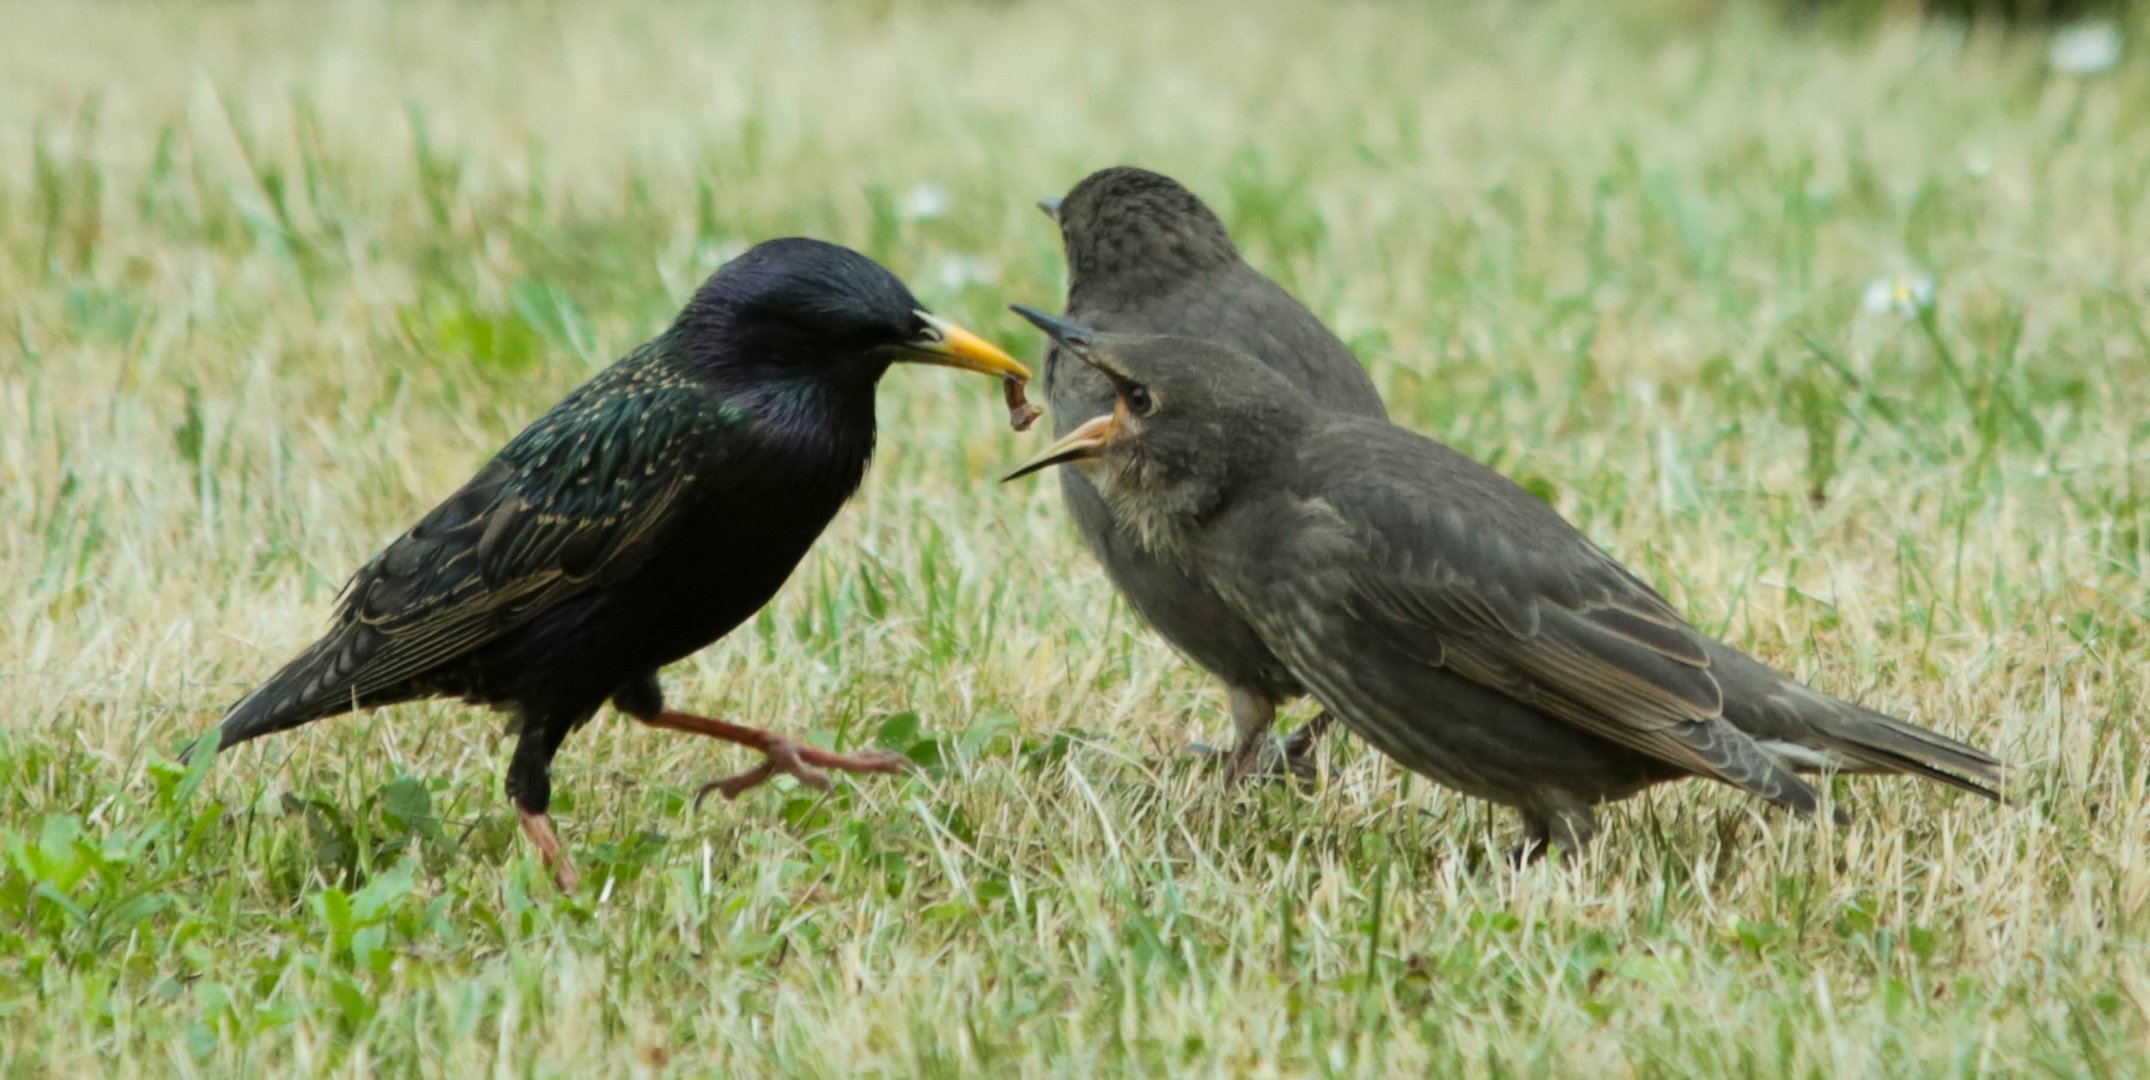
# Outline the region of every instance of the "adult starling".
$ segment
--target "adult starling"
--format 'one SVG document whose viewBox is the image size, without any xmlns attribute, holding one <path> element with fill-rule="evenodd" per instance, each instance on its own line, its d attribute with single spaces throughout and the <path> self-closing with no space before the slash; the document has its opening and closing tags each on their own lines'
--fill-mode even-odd
<svg viewBox="0 0 2150 1080">
<path fill-rule="evenodd" d="M 1290 294 L 1244 261 L 1219 218 L 1189 190 L 1166 176 L 1129 166 L 1095 171 L 1062 198 L 1039 204 L 1062 229 L 1069 279 L 1065 318 L 1102 332 L 1198 336 L 1249 354 L 1325 408 L 1381 420 L 1386 414 L 1378 392 L 1350 349 Z M 1261 759 L 1280 703 L 1303 694 L 1302 685 L 1247 624 L 1183 566 L 1155 556 L 1111 514 L 1089 480 L 1078 469 L 1061 472 L 1063 499 L 1088 546 L 1132 607 L 1176 649 L 1224 682 L 1237 737 L 1225 774 L 1228 783 L 1250 773 Z M 1111 406 L 1111 387 L 1101 376 L 1049 346 L 1042 372 L 1057 437 Z M 1329 721 L 1322 716 L 1285 740 L 1286 765 L 1296 772 L 1311 770 L 1310 746 Z"/>
<path fill-rule="evenodd" d="M 875 442 L 875 385 L 893 362 L 928 362 L 1020 380 L 1029 373 L 1001 349 L 927 312 L 893 274 L 855 251 L 807 238 L 762 243 L 721 268 L 700 287 L 670 328 L 588 381 L 519 434 L 468 482 L 355 573 L 326 635 L 229 710 L 221 723 L 218 748 L 356 709 L 442 695 L 511 711 L 519 736 L 505 779 L 522 826 L 564 890 L 577 881 L 548 818 L 550 763 L 566 735 L 589 720 L 607 700 L 641 723 L 738 743 L 765 754 L 763 765 L 711 787 L 733 797 L 781 772 L 825 788 L 825 770 L 896 772 L 904 759 L 881 752 L 840 754 L 801 745 L 783 735 L 666 709 L 656 672 L 724 636 L 769 600 L 861 480 Z"/>
<path fill-rule="evenodd" d="M 1186 339 L 1100 335 L 1027 310 L 1025 314 L 1111 382 L 1116 401 L 1013 475 L 1079 461 L 1119 521 L 1154 555 L 1203 579 L 1331 713 L 1403 765 L 1455 789 L 1519 809 L 1526 829 L 1520 855 L 1584 849 L 1594 830 L 1594 806 L 1683 775 L 1718 779 L 1805 814 L 1818 808 L 1817 794 L 1795 771 L 1910 772 L 1994 798 L 2003 766 L 1993 757 L 1947 737 L 1814 691 L 1692 628 L 1663 598 L 1585 538 L 1546 504 L 1467 456 L 1396 425 L 1324 410 L 1258 361 L 1213 343 Z"/>
</svg>

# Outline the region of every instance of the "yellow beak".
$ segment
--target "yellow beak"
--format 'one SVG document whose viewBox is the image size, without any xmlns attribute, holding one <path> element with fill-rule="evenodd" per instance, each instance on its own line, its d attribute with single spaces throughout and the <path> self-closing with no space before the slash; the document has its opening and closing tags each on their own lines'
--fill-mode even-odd
<svg viewBox="0 0 2150 1080">
<path fill-rule="evenodd" d="M 951 367 L 1026 382 L 1031 376 L 1030 371 L 1006 352 L 966 328 L 924 312 L 916 312 L 928 329 L 921 337 L 896 347 L 894 351 L 897 361 L 924 363 Z"/>
<path fill-rule="evenodd" d="M 1003 482 L 1008 482 L 1053 466 L 1097 456 L 1121 433 L 1121 413 L 1117 408 L 1113 413 L 1099 416 L 1087 421 L 1003 478 Z"/>
</svg>

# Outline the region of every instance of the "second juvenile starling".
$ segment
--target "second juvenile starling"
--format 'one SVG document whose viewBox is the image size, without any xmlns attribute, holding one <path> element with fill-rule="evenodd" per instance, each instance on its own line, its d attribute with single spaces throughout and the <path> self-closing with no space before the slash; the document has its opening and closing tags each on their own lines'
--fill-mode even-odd
<svg viewBox="0 0 2150 1080">
<path fill-rule="evenodd" d="M 357 709 L 444 695 L 511 711 L 519 736 L 505 779 L 522 826 L 564 890 L 577 880 L 551 824 L 549 767 L 565 736 L 591 719 L 606 701 L 643 724 L 739 743 L 766 756 L 759 768 L 712 786 L 733 797 L 781 772 L 826 787 L 825 770 L 895 772 L 904 759 L 882 752 L 834 754 L 771 732 L 665 708 L 657 671 L 719 639 L 767 603 L 861 481 L 875 442 L 875 388 L 897 361 L 945 365 L 1007 378 L 1027 378 L 1023 365 L 968 331 L 929 314 L 893 274 L 859 253 L 820 241 L 787 238 L 758 245 L 719 269 L 695 294 L 668 329 L 590 380 L 517 435 L 478 474 L 353 575 L 327 634 L 231 708 L 221 722 L 219 748 Z"/>
<path fill-rule="evenodd" d="M 1396 761 L 1453 789 L 1517 808 L 1525 826 L 1520 856 L 1583 850 L 1595 830 L 1594 806 L 1682 776 L 1713 778 L 1804 814 L 1818 809 L 1817 792 L 1795 773 L 1821 770 L 1917 774 L 1994 798 L 2001 762 L 1959 741 L 1811 689 L 1693 628 L 1654 590 L 1596 547 L 1545 503 L 1469 457 L 1396 425 L 1321 409 L 1264 364 L 1201 340 L 1100 335 L 1028 310 L 1024 313 L 1111 384 L 1115 400 L 1015 474 L 1077 462 L 1121 525 L 1152 555 L 1204 581 L 1331 713 Z"/>
<path fill-rule="evenodd" d="M 1385 417 L 1384 405 L 1366 372 L 1346 345 L 1300 302 L 1245 261 L 1218 217 L 1185 186 L 1154 172 L 1126 166 L 1101 169 L 1082 180 L 1064 198 L 1040 203 L 1061 228 L 1068 269 L 1067 319 L 1099 331 L 1196 336 L 1245 352 L 1276 372 L 1322 407 L 1376 419 Z M 1075 469 L 1060 477 L 1065 504 L 1087 544 L 1131 607 L 1176 649 L 1225 683 L 1237 739 L 1224 775 L 1233 781 L 1255 769 L 1268 745 L 1278 704 L 1303 694 L 1303 687 L 1245 623 L 1185 569 L 1155 557 L 1112 517 L 1090 482 Z M 1042 374 L 1057 436 L 1065 436 L 1077 423 L 1111 406 L 1111 387 L 1093 371 L 1049 347 Z M 1286 765 L 1297 772 L 1310 771 L 1309 749 L 1327 723 L 1323 716 L 1285 740 Z"/>
</svg>

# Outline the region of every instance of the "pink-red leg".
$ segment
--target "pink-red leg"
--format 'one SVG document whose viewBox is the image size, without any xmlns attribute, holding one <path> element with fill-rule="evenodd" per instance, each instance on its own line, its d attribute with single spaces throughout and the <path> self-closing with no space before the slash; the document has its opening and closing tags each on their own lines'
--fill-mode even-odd
<svg viewBox="0 0 2150 1080">
<path fill-rule="evenodd" d="M 843 754 L 808 746 L 776 733 L 697 715 L 667 710 L 653 716 L 635 718 L 650 726 L 713 738 L 758 750 L 768 758 L 761 765 L 738 775 L 703 786 L 696 800 L 715 790 L 730 800 L 780 774 L 787 774 L 816 789 L 826 789 L 831 785 L 825 770 L 859 773 L 897 773 L 912 767 L 908 758 L 890 751 L 872 750 Z"/>
<path fill-rule="evenodd" d="M 579 884 L 579 877 L 566 855 L 554 830 L 548 814 L 519 811 L 519 820 L 523 832 L 536 847 L 546 868 L 551 871 L 556 885 L 564 892 L 574 892 Z"/>
</svg>

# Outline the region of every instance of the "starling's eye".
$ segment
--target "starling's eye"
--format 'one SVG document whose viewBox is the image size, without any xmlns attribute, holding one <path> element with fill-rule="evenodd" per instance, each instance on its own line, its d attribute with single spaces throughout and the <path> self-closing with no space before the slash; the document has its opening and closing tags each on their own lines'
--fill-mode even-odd
<svg viewBox="0 0 2150 1080">
<path fill-rule="evenodd" d="M 1144 386 L 1137 384 L 1128 387 L 1124 393 L 1129 409 L 1139 416 L 1148 416 L 1154 411 L 1154 402 L 1148 389 Z"/>
</svg>

